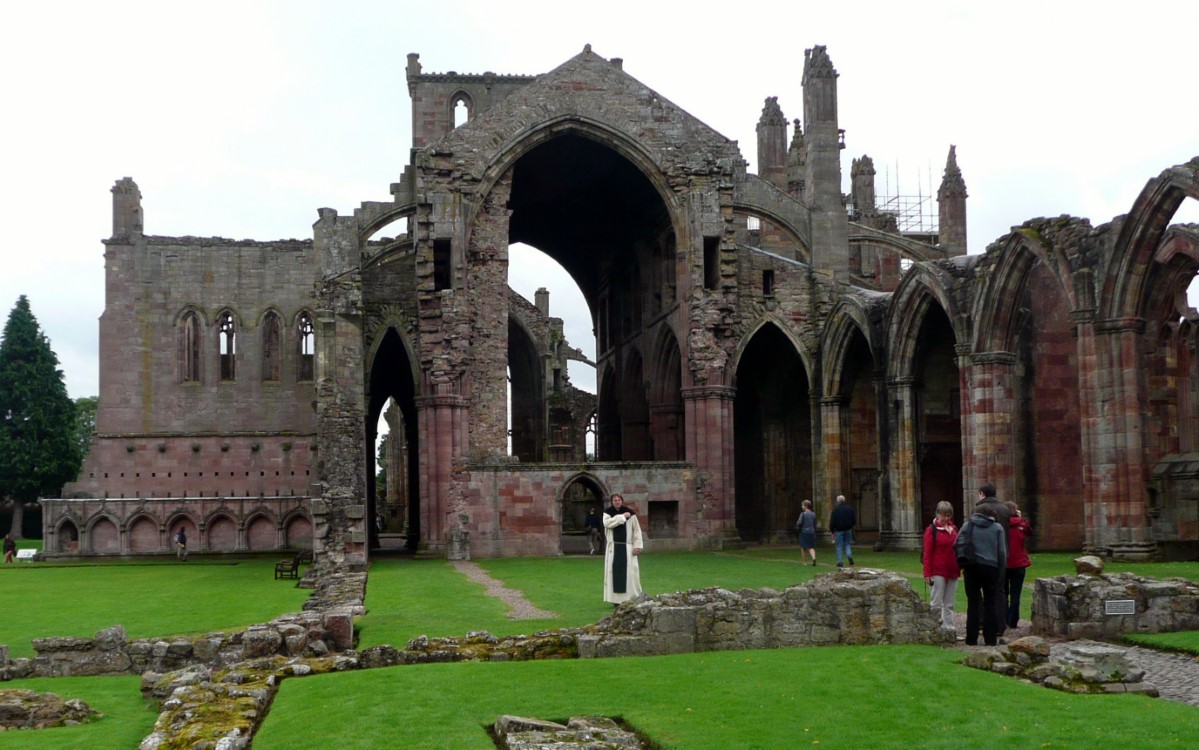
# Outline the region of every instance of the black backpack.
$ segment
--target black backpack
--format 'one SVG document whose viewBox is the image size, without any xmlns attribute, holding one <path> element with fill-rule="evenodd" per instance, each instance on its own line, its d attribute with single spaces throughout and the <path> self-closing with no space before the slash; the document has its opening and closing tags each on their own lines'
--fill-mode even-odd
<svg viewBox="0 0 1199 750">
<path fill-rule="evenodd" d="M 956 540 L 954 544 L 955 556 L 960 567 L 976 562 L 976 553 L 973 539 L 974 527 L 972 521 L 967 521 L 960 529 Z"/>
</svg>

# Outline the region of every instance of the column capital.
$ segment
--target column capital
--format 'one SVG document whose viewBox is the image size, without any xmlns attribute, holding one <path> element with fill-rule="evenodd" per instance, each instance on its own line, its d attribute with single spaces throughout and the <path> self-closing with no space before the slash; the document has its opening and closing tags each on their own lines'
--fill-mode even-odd
<svg viewBox="0 0 1199 750">
<path fill-rule="evenodd" d="M 982 352 L 976 353 L 971 356 L 971 363 L 975 365 L 990 365 L 1013 366 L 1017 363 L 1017 358 L 1016 354 L 1010 352 L 997 351 L 993 352 Z"/>
<path fill-rule="evenodd" d="M 732 386 L 716 385 L 700 385 L 681 388 L 681 394 L 684 400 L 695 400 L 711 398 L 716 398 L 730 400 L 734 398 L 736 389 Z"/>
<path fill-rule="evenodd" d="M 1146 328 L 1146 321 L 1141 318 L 1121 318 L 1107 319 L 1095 321 L 1095 330 L 1099 333 L 1111 334 L 1128 333 L 1141 334 L 1145 332 Z"/>
</svg>

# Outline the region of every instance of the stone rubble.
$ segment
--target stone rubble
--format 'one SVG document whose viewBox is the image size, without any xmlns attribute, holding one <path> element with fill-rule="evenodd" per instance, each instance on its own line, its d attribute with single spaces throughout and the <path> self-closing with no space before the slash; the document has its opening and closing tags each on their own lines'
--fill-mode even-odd
<svg viewBox="0 0 1199 750">
<path fill-rule="evenodd" d="M 614 720 L 604 717 L 572 717 L 566 725 L 538 719 L 504 715 L 494 723 L 494 733 L 500 750 L 565 750 L 569 748 L 595 750 L 646 750 L 649 746 L 634 733 L 623 728 Z"/>
<path fill-rule="evenodd" d="M 1144 682 L 1145 671 L 1130 662 L 1127 649 L 1092 641 L 1079 641 L 1052 646 L 1039 636 L 1028 636 L 1004 645 L 970 650 L 963 662 L 967 666 L 1023 679 L 1055 689 L 1078 693 L 1140 693 L 1157 697 L 1158 691 L 1154 685 Z"/>
<path fill-rule="evenodd" d="M 85 702 L 75 699 L 64 699 L 55 693 L 41 693 L 26 689 L 0 689 L 0 731 L 19 729 L 40 729 L 63 726 L 69 726 L 87 722 L 100 717 L 99 713 L 91 709 Z"/>
</svg>

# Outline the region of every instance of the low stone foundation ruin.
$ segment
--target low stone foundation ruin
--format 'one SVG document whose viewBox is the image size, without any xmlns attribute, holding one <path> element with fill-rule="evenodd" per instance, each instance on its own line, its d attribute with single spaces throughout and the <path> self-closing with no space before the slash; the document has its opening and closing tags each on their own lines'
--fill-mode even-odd
<svg viewBox="0 0 1199 750">
<path fill-rule="evenodd" d="M 367 575 L 358 572 L 324 575 L 302 612 L 282 616 L 266 623 L 231 632 L 215 632 L 196 637 L 128 640 L 125 630 L 120 624 L 101 631 L 91 638 L 54 637 L 33 639 L 35 658 L 7 660 L 0 664 L 0 680 L 45 677 L 164 673 L 199 665 L 223 667 L 249 660 L 275 655 L 287 657 L 318 656 L 350 650 L 354 647 L 353 618 L 366 612 L 362 605 Z"/>
<path fill-rule="evenodd" d="M 1079 558 L 1080 575 L 1039 578 L 1035 581 L 1032 621 L 1033 632 L 1040 635 L 1073 639 L 1112 639 L 1130 633 L 1156 633 L 1199 629 L 1199 585 L 1183 578 L 1153 579 L 1128 573 L 1103 574 L 1101 565 L 1096 568 L 1089 558 Z"/>
<path fill-rule="evenodd" d="M 665 595 L 622 605 L 597 625 L 594 633 L 579 636 L 580 657 L 651 655 L 740 649 L 897 643 L 934 645 L 953 642 L 954 632 L 941 629 L 939 621 L 902 576 L 895 572 L 869 569 L 849 569 L 818 575 L 811 581 L 779 592 L 771 589 L 732 591 L 714 588 Z"/>
</svg>

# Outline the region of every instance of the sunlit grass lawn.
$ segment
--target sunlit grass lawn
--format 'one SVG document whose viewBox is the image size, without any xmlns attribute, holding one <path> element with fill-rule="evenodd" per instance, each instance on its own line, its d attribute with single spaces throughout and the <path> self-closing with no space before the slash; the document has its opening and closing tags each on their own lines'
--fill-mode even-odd
<svg viewBox="0 0 1199 750">
<path fill-rule="evenodd" d="M 31 638 L 54 636 L 90 637 L 97 631 L 120 623 L 131 639 L 226 630 L 267 621 L 283 613 L 299 611 L 311 591 L 296 588 L 293 581 L 273 580 L 274 558 L 208 561 L 194 557 L 186 563 L 165 562 L 58 565 L 41 562 L 0 565 L 0 589 L 4 596 L 4 616 L 0 618 L 0 644 L 8 644 L 13 657 L 32 656 Z"/>
<path fill-rule="evenodd" d="M 620 716 L 665 748 L 1015 748 L 1097 748 L 1117 743 L 1121 748 L 1193 748 L 1199 745 L 1199 712 L 1194 707 L 1132 695 L 1070 695 L 958 665 L 960 652 L 932 647 L 872 646 L 707 653 L 664 657 L 513 663 L 439 664 L 364 671 L 286 681 L 254 743 L 255 750 L 281 750 L 377 747 L 483 749 L 494 747 L 483 728 L 505 713 L 560 720 L 576 715 Z"/>
</svg>

